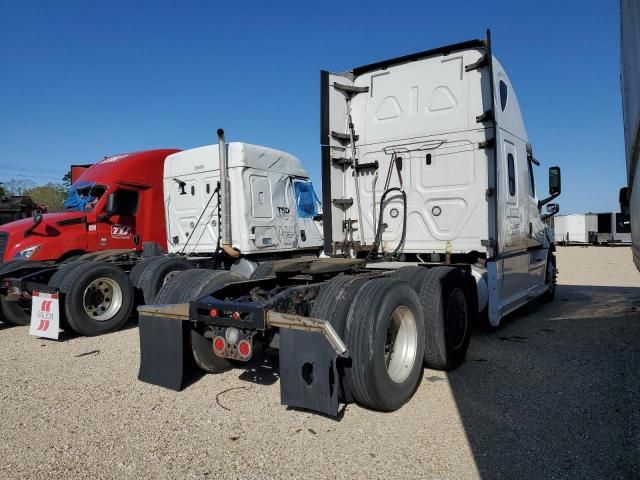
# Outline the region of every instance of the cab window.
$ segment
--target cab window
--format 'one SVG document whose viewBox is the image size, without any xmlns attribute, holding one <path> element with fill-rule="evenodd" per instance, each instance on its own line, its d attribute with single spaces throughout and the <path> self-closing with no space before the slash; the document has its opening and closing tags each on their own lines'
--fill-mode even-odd
<svg viewBox="0 0 640 480">
<path fill-rule="evenodd" d="M 117 210 L 119 215 L 124 216 L 130 216 L 134 215 L 137 211 L 138 205 L 138 192 L 129 190 L 116 190 L 117 204 Z"/>
<path fill-rule="evenodd" d="M 508 178 L 508 183 L 509 193 L 512 197 L 516 195 L 516 187 L 515 166 L 514 159 L 513 155 L 509 152 L 507 160 Z"/>
<path fill-rule="evenodd" d="M 529 185 L 529 195 L 535 198 L 535 181 L 533 167 L 533 162 L 530 160 L 528 160 Z"/>
<path fill-rule="evenodd" d="M 312 218 L 318 214 L 320 209 L 320 203 L 314 190 L 313 185 L 310 181 L 295 180 L 293 184 L 298 217 L 301 218 Z"/>
</svg>

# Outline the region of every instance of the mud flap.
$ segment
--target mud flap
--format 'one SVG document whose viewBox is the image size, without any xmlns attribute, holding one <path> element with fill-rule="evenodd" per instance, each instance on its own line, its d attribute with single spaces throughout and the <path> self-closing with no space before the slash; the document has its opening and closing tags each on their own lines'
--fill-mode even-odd
<svg viewBox="0 0 640 480">
<path fill-rule="evenodd" d="M 279 366 L 281 397 L 281 404 L 293 407 L 316 411 L 334 417 L 338 417 L 338 372 L 336 367 L 337 353 L 319 333 L 280 328 Z"/>
<path fill-rule="evenodd" d="M 146 315 L 141 314 L 139 318 L 140 358 L 139 380 L 144 382 L 153 384 L 178 391 L 183 389 L 188 378 L 191 362 L 186 356 L 186 340 L 189 334 L 189 322 Z"/>
</svg>

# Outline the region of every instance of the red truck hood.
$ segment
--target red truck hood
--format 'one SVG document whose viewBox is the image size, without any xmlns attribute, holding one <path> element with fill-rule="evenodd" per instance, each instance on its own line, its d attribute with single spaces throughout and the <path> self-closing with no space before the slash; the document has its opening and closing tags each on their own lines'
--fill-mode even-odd
<svg viewBox="0 0 640 480">
<path fill-rule="evenodd" d="M 80 212 L 62 212 L 58 213 L 52 213 L 44 214 L 42 221 L 34 230 L 32 235 L 42 234 L 46 234 L 47 227 L 51 227 L 58 229 L 67 225 L 71 225 L 79 223 L 83 223 L 86 218 L 86 213 Z M 24 231 L 33 226 L 33 218 L 28 218 L 8 223 L 0 226 L 0 231 L 9 233 L 12 236 L 18 234 L 22 235 Z"/>
<path fill-rule="evenodd" d="M 93 216 L 93 213 L 77 212 L 63 212 L 59 213 L 44 214 L 42 221 L 30 234 L 25 237 L 24 233 L 35 224 L 31 218 L 16 221 L 0 226 L 0 233 L 5 233 L 0 250 L 0 262 L 13 259 L 15 255 L 27 248 L 38 246 L 38 250 L 29 257 L 33 260 L 58 260 L 65 252 L 78 250 L 83 252 L 87 245 L 87 237 L 86 228 L 87 215 Z"/>
</svg>

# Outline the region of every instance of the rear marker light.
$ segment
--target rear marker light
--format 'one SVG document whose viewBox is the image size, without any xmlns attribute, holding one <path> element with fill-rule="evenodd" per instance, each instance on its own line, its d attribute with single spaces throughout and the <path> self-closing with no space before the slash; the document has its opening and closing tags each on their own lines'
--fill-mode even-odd
<svg viewBox="0 0 640 480">
<path fill-rule="evenodd" d="M 218 316 L 218 312 L 217 309 L 213 308 L 212 308 L 209 313 L 210 317 L 214 318 Z"/>
<path fill-rule="evenodd" d="M 231 315 L 231 319 L 236 321 L 240 319 L 240 313 L 238 312 L 233 312 Z"/>
<path fill-rule="evenodd" d="M 213 348 L 216 353 L 222 353 L 224 352 L 226 348 L 226 344 L 225 339 L 219 336 L 214 338 L 213 343 Z"/>
<path fill-rule="evenodd" d="M 238 354 L 243 358 L 248 358 L 251 354 L 251 344 L 246 340 L 241 340 L 238 345 Z"/>
</svg>

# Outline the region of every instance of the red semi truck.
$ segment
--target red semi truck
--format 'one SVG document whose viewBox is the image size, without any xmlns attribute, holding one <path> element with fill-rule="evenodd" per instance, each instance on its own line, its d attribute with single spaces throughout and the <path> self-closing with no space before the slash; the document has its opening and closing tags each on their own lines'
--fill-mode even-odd
<svg viewBox="0 0 640 480">
<path fill-rule="evenodd" d="M 4 262 L 24 259 L 59 262 L 90 252 L 112 249 L 142 250 L 142 242 L 155 242 L 166 250 L 166 234 L 165 223 L 156 219 L 164 217 L 163 198 L 163 166 L 166 156 L 179 151 L 174 149 L 147 151 L 109 157 L 84 170 L 70 188 L 64 212 L 39 215 L 0 226 L 0 259 Z M 122 209 L 116 215 L 106 215 L 107 200 L 110 194 L 114 195 Z"/>
<path fill-rule="evenodd" d="M 159 149 L 112 156 L 92 165 L 77 165 L 72 167 L 72 183 L 65 201 L 65 211 L 57 213 L 37 214 L 33 217 L 13 222 L 0 226 L 0 320 L 25 326 L 30 320 L 30 297 L 8 300 L 6 279 L 12 277 L 32 277 L 36 285 L 43 271 L 50 276 L 57 264 L 79 260 L 108 261 L 114 265 L 102 265 L 104 278 L 126 275 L 121 268 L 130 269 L 143 250 L 143 245 L 155 252 L 166 251 L 167 239 L 164 219 L 163 182 L 163 167 L 166 157 L 181 150 L 175 149 Z"/>
</svg>

